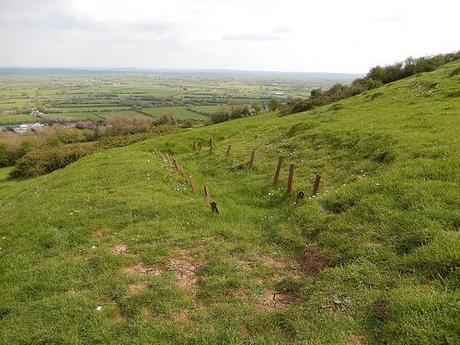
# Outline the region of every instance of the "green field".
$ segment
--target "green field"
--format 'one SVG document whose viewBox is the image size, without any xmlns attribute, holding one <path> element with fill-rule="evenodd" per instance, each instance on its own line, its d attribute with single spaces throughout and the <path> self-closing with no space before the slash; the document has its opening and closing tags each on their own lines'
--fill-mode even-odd
<svg viewBox="0 0 460 345">
<path fill-rule="evenodd" d="M 39 121 L 39 119 L 33 116 L 27 115 L 2 115 L 4 116 L 0 116 L 0 125 L 20 124 L 23 123 L 33 123 Z"/>
<path fill-rule="evenodd" d="M 459 344 L 460 184 L 460 76 L 452 72 L 460 67 L 457 61 L 430 73 L 420 74 L 342 101 L 305 112 L 284 117 L 269 114 L 203 127 L 93 154 L 49 175 L 27 180 L 0 181 L 0 339 L 3 344 L 322 344 L 351 345 L 375 344 L 408 345 Z M 200 193 L 192 194 L 187 177 L 183 177 L 153 152 L 157 150 L 173 155 L 197 181 Z M 299 200 L 285 192 L 288 164 L 295 164 L 294 189 L 306 191 L 306 198 Z M 213 213 L 201 194 L 207 185 L 221 213 Z M 285 157 L 279 185 L 273 187 L 272 180 L 278 156 Z M 212 154 L 206 147 L 199 151 L 192 150 L 194 140 L 206 143 L 211 137 L 214 144 Z M 311 189 L 316 172 L 322 175 L 318 196 L 311 196 Z M 256 150 L 253 169 L 246 166 L 252 150 Z M 231 144 L 231 156 L 223 154 Z"/>
<path fill-rule="evenodd" d="M 63 113 L 53 113 L 46 116 L 46 119 L 56 120 L 69 121 L 80 121 L 84 120 L 99 121 L 104 119 L 105 118 L 100 115 L 97 114 L 99 113 L 81 112 L 67 112 Z M 103 114 L 105 113 L 100 113 Z"/>
<path fill-rule="evenodd" d="M 192 119 L 195 120 L 206 121 L 210 119 L 206 116 L 198 113 L 193 112 L 189 110 L 184 107 L 161 107 L 157 108 L 146 108 L 142 109 L 142 112 L 156 118 L 160 118 L 161 117 L 169 114 L 173 116 L 174 118 L 182 120 Z"/>
<path fill-rule="evenodd" d="M 115 72 L 104 74 L 92 75 L 90 70 L 81 75 L 64 74 L 34 75 L 0 75 L 0 124 L 17 124 L 19 119 L 10 117 L 12 113 L 27 115 L 33 107 L 37 107 L 54 120 L 72 121 L 89 120 L 99 121 L 103 118 L 113 118 L 115 113 L 123 111 L 124 116 L 132 117 L 132 112 L 142 108 L 153 117 L 161 117 L 167 108 L 176 118 L 182 120 L 191 119 L 208 123 L 210 117 L 192 112 L 186 108 L 200 109 L 207 114 L 230 102 L 240 102 L 248 104 L 255 102 L 266 103 L 271 92 L 282 90 L 286 93 L 285 100 L 289 98 L 307 96 L 313 87 L 329 87 L 336 81 L 332 79 L 327 81 L 299 77 L 294 83 L 287 75 L 284 80 L 277 75 L 262 76 L 255 74 L 228 76 L 227 74 L 189 73 L 119 73 Z M 24 122 L 34 122 L 38 119 L 24 118 Z M 47 121 L 45 117 L 38 121 Z"/>
<path fill-rule="evenodd" d="M 136 111 L 130 110 L 126 110 L 128 111 L 120 111 L 104 112 L 96 113 L 98 116 L 108 120 L 118 117 L 132 118 L 136 117 L 140 117 L 145 116 L 140 113 Z"/>
<path fill-rule="evenodd" d="M 192 109 L 198 112 L 203 113 L 210 115 L 212 115 L 217 111 L 222 108 L 226 106 L 224 105 L 221 105 L 217 106 L 196 106 L 192 107 Z"/>
</svg>

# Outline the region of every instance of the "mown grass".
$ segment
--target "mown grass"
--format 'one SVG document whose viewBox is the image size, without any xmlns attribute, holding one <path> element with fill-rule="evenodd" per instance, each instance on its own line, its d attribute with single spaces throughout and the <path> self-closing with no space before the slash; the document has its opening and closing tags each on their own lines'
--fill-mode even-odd
<svg viewBox="0 0 460 345">
<path fill-rule="evenodd" d="M 0 334 L 4 344 L 184 344 L 459 344 L 458 332 L 460 240 L 460 191 L 459 98 L 451 96 L 460 89 L 459 75 L 451 75 L 460 63 L 453 63 L 434 72 L 416 76 L 341 102 L 283 118 L 270 114 L 191 130 L 88 156 L 64 169 L 36 179 L 0 182 L 0 291 Z M 201 190 L 207 184 L 221 214 L 212 213 L 200 194 L 192 194 L 186 177 L 182 177 L 152 152 L 156 150 L 171 154 L 194 176 Z M 286 164 L 296 164 L 294 186 L 305 190 L 308 196 L 300 202 L 285 194 Z M 286 157 L 279 187 L 272 186 L 272 177 L 278 155 Z M 193 141 L 213 138 L 214 152 L 192 150 Z M 290 303 L 271 305 L 264 299 L 272 292 L 288 295 Z M 309 197 L 314 175 L 322 171 L 321 192 L 315 197 Z M 159 274 L 129 272 L 125 269 L 140 263 Z M 180 263 L 197 267 L 184 285 Z M 253 170 L 245 165 L 253 148 L 257 150 Z M 128 250 L 119 256 L 112 248 L 124 244 Z M 228 145 L 232 145 L 230 157 L 223 155 Z"/>
</svg>

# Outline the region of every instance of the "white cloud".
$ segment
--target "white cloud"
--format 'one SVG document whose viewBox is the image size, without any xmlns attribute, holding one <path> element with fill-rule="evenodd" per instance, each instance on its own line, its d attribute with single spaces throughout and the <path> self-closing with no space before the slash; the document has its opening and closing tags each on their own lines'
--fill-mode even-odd
<svg viewBox="0 0 460 345">
<path fill-rule="evenodd" d="M 336 0 L 322 1 L 286 0 L 63 0 L 0 0 L 0 65 L 121 67 L 126 66 L 172 68 L 212 68 L 272 70 L 364 72 L 370 65 L 390 63 L 410 55 L 416 56 L 458 50 L 456 16 L 460 8 L 458 1 L 438 0 L 435 4 L 431 1 L 400 0 L 374 1 L 354 0 L 346 1 Z"/>
</svg>

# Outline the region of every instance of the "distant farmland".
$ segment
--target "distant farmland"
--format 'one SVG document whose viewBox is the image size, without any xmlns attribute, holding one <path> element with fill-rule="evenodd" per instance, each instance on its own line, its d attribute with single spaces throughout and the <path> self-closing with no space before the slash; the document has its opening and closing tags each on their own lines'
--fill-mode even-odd
<svg viewBox="0 0 460 345">
<path fill-rule="evenodd" d="M 210 121 L 210 116 L 219 108 L 229 103 L 265 103 L 272 97 L 276 97 L 283 101 L 289 98 L 306 97 L 313 88 L 330 86 L 339 81 L 343 82 L 344 75 L 332 75 L 330 79 L 314 75 L 242 73 L 232 72 L 168 72 L 156 72 L 142 73 L 82 71 L 76 70 L 40 70 L 0 69 L 0 125 L 50 121 L 75 122 L 84 120 L 99 121 L 106 121 L 118 116 L 130 118 L 142 114 L 156 118 L 169 114 L 180 120 L 192 120 L 205 123 Z M 29 116 L 32 108 L 37 108 L 47 116 L 41 117 Z M 345 81 L 351 81 L 354 76 L 349 75 Z"/>
</svg>

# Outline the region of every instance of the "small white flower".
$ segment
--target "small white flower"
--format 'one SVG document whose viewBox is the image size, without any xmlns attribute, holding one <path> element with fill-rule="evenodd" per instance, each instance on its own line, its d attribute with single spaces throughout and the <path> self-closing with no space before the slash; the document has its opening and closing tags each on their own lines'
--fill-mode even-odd
<svg viewBox="0 0 460 345">
<path fill-rule="evenodd" d="M 101 311 L 102 309 L 102 307 L 101 306 L 97 306 L 96 309 L 97 311 Z"/>
<path fill-rule="evenodd" d="M 96 246 L 94 245 L 90 248 L 95 249 L 96 249 Z"/>
</svg>

